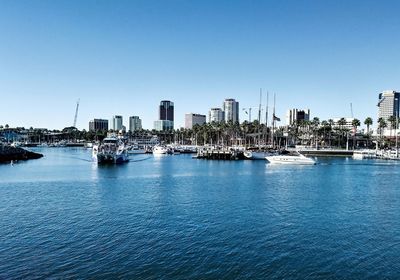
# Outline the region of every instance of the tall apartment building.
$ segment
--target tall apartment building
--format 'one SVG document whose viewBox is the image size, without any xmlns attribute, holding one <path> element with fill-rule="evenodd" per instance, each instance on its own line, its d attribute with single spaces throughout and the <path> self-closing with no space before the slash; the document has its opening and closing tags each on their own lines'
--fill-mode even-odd
<svg viewBox="0 0 400 280">
<path fill-rule="evenodd" d="M 308 109 L 303 110 L 297 109 L 291 109 L 287 111 L 286 118 L 286 123 L 289 127 L 290 126 L 294 124 L 298 121 L 309 121 L 310 119 L 310 110 Z"/>
<path fill-rule="evenodd" d="M 198 124 L 199 125 L 206 123 L 206 116 L 204 115 L 191 113 L 187 113 L 186 115 L 185 113 L 185 128 L 188 129 L 192 129 L 194 125 Z"/>
<path fill-rule="evenodd" d="M 94 119 L 90 121 L 89 122 L 89 131 L 95 131 L 104 130 L 108 131 L 108 120 L 104 119 Z"/>
<path fill-rule="evenodd" d="M 209 122 L 223 122 L 225 119 L 224 115 L 224 111 L 220 108 L 211 108 L 209 112 Z"/>
<path fill-rule="evenodd" d="M 129 119 L 129 131 L 134 132 L 134 131 L 138 131 L 142 129 L 142 123 L 141 119 L 137 116 L 131 116 Z"/>
<path fill-rule="evenodd" d="M 123 129 L 123 117 L 119 115 L 115 115 L 112 117 L 111 124 L 111 129 L 115 131 L 119 131 Z"/>
<path fill-rule="evenodd" d="M 398 92 L 391 90 L 387 90 L 389 91 L 384 91 L 380 93 L 379 92 L 378 113 L 378 118 L 382 118 L 386 120 L 387 121 L 390 116 L 400 116 L 399 112 L 400 96 L 400 92 Z M 390 123 L 388 123 L 388 128 L 390 129 L 391 128 Z"/>
<path fill-rule="evenodd" d="M 165 120 L 174 121 L 174 103 L 170 101 L 164 100 L 165 101 L 161 101 L 159 107 L 159 120 Z"/>
<path fill-rule="evenodd" d="M 238 122 L 239 122 L 239 102 L 235 101 L 235 99 L 230 99 L 232 98 L 224 100 L 222 110 L 224 111 L 224 115 L 225 121 L 232 121 L 233 123 Z"/>
<path fill-rule="evenodd" d="M 170 101 L 166 100 L 164 100 L 160 102 L 159 109 L 159 120 L 155 121 L 154 124 L 154 129 L 159 131 L 170 130 L 174 128 L 174 103 Z"/>
</svg>

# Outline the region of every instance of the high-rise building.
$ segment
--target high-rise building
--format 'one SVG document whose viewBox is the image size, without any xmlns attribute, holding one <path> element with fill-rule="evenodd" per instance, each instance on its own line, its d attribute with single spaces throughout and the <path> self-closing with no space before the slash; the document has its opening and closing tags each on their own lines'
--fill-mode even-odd
<svg viewBox="0 0 400 280">
<path fill-rule="evenodd" d="M 134 132 L 134 131 L 138 131 L 142 129 L 142 123 L 141 119 L 137 116 L 131 116 L 129 119 L 129 131 Z"/>
<path fill-rule="evenodd" d="M 115 115 L 115 117 L 114 115 L 111 121 L 111 129 L 115 131 L 119 131 L 123 129 L 123 117 L 119 115 Z"/>
<path fill-rule="evenodd" d="M 204 115 L 191 113 L 187 113 L 186 115 L 185 113 L 185 128 L 188 129 L 192 129 L 194 125 L 198 124 L 199 125 L 206 123 L 206 116 Z"/>
<path fill-rule="evenodd" d="M 154 129 L 159 131 L 170 130 L 174 128 L 174 103 L 170 101 L 164 100 L 160 102 L 159 109 L 159 120 L 155 121 L 154 124 Z"/>
<path fill-rule="evenodd" d="M 102 119 L 94 119 L 89 122 L 89 131 L 93 131 L 106 130 L 107 132 L 108 128 L 108 120 Z"/>
<path fill-rule="evenodd" d="M 164 131 L 173 130 L 174 126 L 173 125 L 173 121 L 167 120 L 156 120 L 158 121 L 154 121 L 154 129 L 158 131 Z"/>
<path fill-rule="evenodd" d="M 303 110 L 297 109 L 291 109 L 287 111 L 286 118 L 286 124 L 290 126 L 294 124 L 299 121 L 309 121 L 310 119 L 310 110 L 308 109 Z"/>
<path fill-rule="evenodd" d="M 211 108 L 209 112 L 209 122 L 223 122 L 225 120 L 224 113 L 221 108 Z"/>
<path fill-rule="evenodd" d="M 159 111 L 159 120 L 165 120 L 174 121 L 174 103 L 170 101 L 165 100 L 160 102 Z"/>
<path fill-rule="evenodd" d="M 239 122 L 239 102 L 235 101 L 235 99 L 230 99 L 232 98 L 224 100 L 222 109 L 224 112 L 225 121 L 232 121 L 233 123 L 238 122 Z"/>
<path fill-rule="evenodd" d="M 399 112 L 400 98 L 400 92 L 398 92 L 391 90 L 387 90 L 389 91 L 384 91 L 380 93 L 379 92 L 378 114 L 378 118 L 382 118 L 386 120 L 386 121 L 392 116 L 400 116 Z M 388 127 L 390 130 L 391 126 L 391 125 L 388 121 Z"/>
</svg>

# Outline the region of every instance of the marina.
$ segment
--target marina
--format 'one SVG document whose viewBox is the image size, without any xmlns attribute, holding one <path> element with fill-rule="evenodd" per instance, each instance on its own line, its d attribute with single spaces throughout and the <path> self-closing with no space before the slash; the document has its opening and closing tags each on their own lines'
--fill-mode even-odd
<svg viewBox="0 0 400 280">
<path fill-rule="evenodd" d="M 381 278 L 396 279 L 399 258 L 400 203 L 400 191 L 396 182 L 400 181 L 400 163 L 396 161 L 377 160 L 354 160 L 350 157 L 318 157 L 318 165 L 271 165 L 265 161 L 236 160 L 232 161 L 194 160 L 190 154 L 156 157 L 150 154 L 133 155 L 128 163 L 120 165 L 99 165 L 91 159 L 91 149 L 38 147 L 34 150 L 45 155 L 41 159 L 0 166 L 0 200 L 2 215 L 0 220 L 2 247 L 0 251 L 0 279 L 25 278 L 107 278 L 114 274 L 124 278 L 144 278 L 149 275 L 158 278 L 179 274 L 179 278 L 237 278 L 255 279 L 280 278 L 316 279 L 322 277 L 350 279 Z"/>
</svg>

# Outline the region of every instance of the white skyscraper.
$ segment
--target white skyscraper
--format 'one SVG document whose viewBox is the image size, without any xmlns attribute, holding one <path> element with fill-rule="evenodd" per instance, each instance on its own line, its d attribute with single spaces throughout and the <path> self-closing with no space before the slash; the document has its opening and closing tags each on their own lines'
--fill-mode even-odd
<svg viewBox="0 0 400 280">
<path fill-rule="evenodd" d="M 231 121 L 234 123 L 237 122 L 239 122 L 239 102 L 236 102 L 235 99 L 225 99 L 222 110 L 224 111 L 225 119 L 226 122 Z"/>
<path fill-rule="evenodd" d="M 141 119 L 137 116 L 131 116 L 129 119 L 129 131 L 134 132 L 142 129 L 142 123 Z"/>
<path fill-rule="evenodd" d="M 111 121 L 111 129 L 115 131 L 119 131 L 123 129 L 123 117 L 119 115 L 115 115 L 115 117 L 114 115 Z"/>
<path fill-rule="evenodd" d="M 224 112 L 220 109 L 222 108 L 211 108 L 209 112 L 209 122 L 223 122 L 225 118 L 224 117 Z"/>
<path fill-rule="evenodd" d="M 393 116 L 398 117 L 399 115 L 399 111 L 400 93 L 392 90 L 387 90 L 389 91 L 383 91 L 383 92 L 379 94 L 378 113 L 378 118 L 382 118 L 386 120 L 387 121 L 389 117 Z M 388 123 L 388 128 L 390 128 L 390 123 Z"/>
</svg>

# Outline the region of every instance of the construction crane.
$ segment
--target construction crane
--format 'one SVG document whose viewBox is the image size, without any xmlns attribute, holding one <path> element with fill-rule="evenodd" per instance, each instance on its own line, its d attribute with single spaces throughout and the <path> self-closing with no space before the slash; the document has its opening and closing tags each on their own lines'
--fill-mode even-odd
<svg viewBox="0 0 400 280">
<path fill-rule="evenodd" d="M 350 103 L 351 115 L 352 118 L 354 118 L 353 112 L 353 108 L 352 103 Z"/>
<path fill-rule="evenodd" d="M 77 127 L 76 126 L 77 119 L 79 106 L 80 99 L 78 99 L 76 106 L 75 114 L 74 118 L 73 127 Z"/>
</svg>

